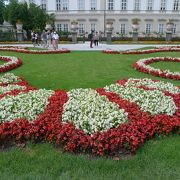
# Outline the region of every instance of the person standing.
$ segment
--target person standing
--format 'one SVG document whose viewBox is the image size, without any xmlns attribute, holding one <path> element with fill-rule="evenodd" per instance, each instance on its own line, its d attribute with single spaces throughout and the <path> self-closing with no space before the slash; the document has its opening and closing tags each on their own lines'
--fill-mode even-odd
<svg viewBox="0 0 180 180">
<path fill-rule="evenodd" d="M 92 47 L 94 39 L 93 29 L 89 35 L 88 34 L 88 38 L 90 41 L 90 48 L 94 48 Z"/>
<path fill-rule="evenodd" d="M 45 31 L 44 29 L 41 35 L 41 37 L 43 48 L 47 48 L 47 33 Z"/>
<path fill-rule="evenodd" d="M 31 33 L 31 38 L 33 46 L 34 48 L 35 46 L 35 34 L 33 30 Z"/>
<path fill-rule="evenodd" d="M 36 45 L 39 45 L 38 40 L 38 33 L 36 31 L 35 36 L 35 41 Z"/>
<path fill-rule="evenodd" d="M 94 37 L 94 42 L 95 46 L 98 46 L 99 42 L 99 35 L 97 31 Z"/>
<path fill-rule="evenodd" d="M 56 32 L 56 31 L 53 33 L 52 40 L 53 49 L 56 50 L 58 49 L 58 46 L 59 36 Z"/>
<path fill-rule="evenodd" d="M 51 40 L 52 38 L 51 33 L 52 32 L 48 31 L 47 36 L 47 47 L 50 47 L 51 45 Z"/>
</svg>

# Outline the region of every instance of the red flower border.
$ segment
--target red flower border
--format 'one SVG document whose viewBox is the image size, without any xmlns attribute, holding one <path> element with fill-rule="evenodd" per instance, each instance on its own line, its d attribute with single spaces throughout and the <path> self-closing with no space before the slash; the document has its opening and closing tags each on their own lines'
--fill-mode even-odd
<svg viewBox="0 0 180 180">
<path fill-rule="evenodd" d="M 61 121 L 63 110 L 63 106 L 68 100 L 68 96 L 66 92 L 62 90 L 57 90 L 49 99 L 49 103 L 45 110 L 35 121 L 31 123 L 24 119 L 18 119 L 11 122 L 7 122 L 0 125 L 0 140 L 1 144 L 14 141 L 17 142 L 22 142 L 31 141 L 36 142 L 43 141 L 50 142 L 56 145 L 60 146 L 66 151 L 78 153 L 83 152 L 95 154 L 100 156 L 105 155 L 112 156 L 118 154 L 123 150 L 134 152 L 147 140 L 154 138 L 157 135 L 167 135 L 171 133 L 178 133 L 180 129 L 180 94 L 173 94 L 165 92 L 167 96 L 171 96 L 174 100 L 178 109 L 174 115 L 170 116 L 163 114 L 161 115 L 151 116 L 147 113 L 142 111 L 137 104 L 120 98 L 117 94 L 110 92 L 106 92 L 102 87 L 96 90 L 100 95 L 104 95 L 112 102 L 114 102 L 120 106 L 118 107 L 125 109 L 126 112 L 128 112 L 128 117 L 130 120 L 128 124 L 121 124 L 119 127 L 110 129 L 105 132 L 101 133 L 97 132 L 91 136 L 87 134 L 82 130 L 75 128 L 74 124 L 68 123 L 62 123 Z M 23 81 L 15 84 L 22 84 L 27 86 L 27 91 L 34 88 L 28 85 L 28 83 L 23 80 Z M 119 80 L 118 83 L 124 84 L 127 80 Z M 12 91 L 10 95 L 17 95 L 17 93 Z"/>
<path fill-rule="evenodd" d="M 139 71 L 144 73 L 153 75 L 154 76 L 158 76 L 163 78 L 167 78 L 175 80 L 180 80 L 180 76 L 178 75 L 176 75 L 172 73 L 168 73 L 164 70 L 159 70 L 161 69 L 156 70 L 154 69 L 150 69 L 146 66 L 141 65 L 137 62 L 140 62 L 138 61 L 133 64 L 133 66 L 134 68 Z M 179 58 L 163 57 L 160 57 L 156 58 L 149 58 L 142 64 L 147 65 L 148 65 L 152 63 L 161 61 L 176 62 L 180 62 L 180 59 Z"/>
<path fill-rule="evenodd" d="M 22 60 L 19 58 L 17 58 L 17 62 L 9 65 L 8 66 L 0 67 L 0 73 L 9 71 L 18 67 L 22 65 Z M 10 57 L 0 56 L 0 60 L 1 60 L 5 62 L 11 62 L 12 60 Z"/>
<path fill-rule="evenodd" d="M 57 54 L 66 53 L 70 53 L 71 51 L 67 49 L 51 50 L 46 50 L 48 51 L 44 50 L 38 50 L 36 51 L 32 50 L 28 50 L 27 47 L 21 47 L 17 46 L 19 47 L 13 46 L 0 46 L 0 51 L 9 51 L 22 53 L 33 54 Z"/>
<path fill-rule="evenodd" d="M 180 46 L 173 46 L 167 47 L 169 46 L 165 47 L 166 46 L 162 47 L 158 47 L 154 49 L 143 50 L 139 50 L 123 51 L 118 51 L 110 49 L 105 50 L 101 51 L 106 54 L 129 54 L 127 55 L 132 54 L 147 54 L 161 52 L 180 52 Z"/>
</svg>

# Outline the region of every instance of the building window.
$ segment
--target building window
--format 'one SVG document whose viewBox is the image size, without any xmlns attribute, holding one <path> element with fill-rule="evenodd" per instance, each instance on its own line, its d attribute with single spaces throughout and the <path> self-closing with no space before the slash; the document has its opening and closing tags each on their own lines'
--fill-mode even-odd
<svg viewBox="0 0 180 180">
<path fill-rule="evenodd" d="M 146 34 L 150 34 L 151 32 L 151 24 L 146 24 Z"/>
<path fill-rule="evenodd" d="M 174 11 L 178 11 L 179 10 L 179 6 L 180 2 L 179 0 L 174 0 L 173 9 Z"/>
<path fill-rule="evenodd" d="M 114 8 L 114 0 L 108 0 L 108 10 L 113 10 Z"/>
<path fill-rule="evenodd" d="M 161 0 L 160 10 L 163 11 L 167 10 L 166 9 L 166 0 Z"/>
<path fill-rule="evenodd" d="M 172 31 L 174 35 L 175 33 L 176 35 L 177 29 L 177 24 L 174 24 L 173 27 Z"/>
<path fill-rule="evenodd" d="M 83 34 L 84 32 L 84 24 L 80 23 L 79 26 L 79 34 Z"/>
<path fill-rule="evenodd" d="M 127 0 L 121 0 L 121 10 L 127 10 Z"/>
<path fill-rule="evenodd" d="M 126 24 L 121 24 L 120 27 L 120 33 L 121 35 L 125 35 L 126 33 Z"/>
<path fill-rule="evenodd" d="M 164 34 L 164 24 L 159 24 L 159 31 L 158 29 L 159 34 Z"/>
<path fill-rule="evenodd" d="M 81 10 L 85 10 L 85 0 L 78 0 L 78 9 Z"/>
<path fill-rule="evenodd" d="M 96 25 L 97 24 L 93 23 L 91 25 L 91 31 L 94 31 L 95 33 L 96 29 Z"/>
<path fill-rule="evenodd" d="M 46 10 L 46 0 L 41 0 L 41 8 L 45 10 Z"/>
<path fill-rule="evenodd" d="M 61 31 L 68 32 L 68 24 L 57 24 L 56 28 L 57 26 L 57 31 Z"/>
<path fill-rule="evenodd" d="M 135 0 L 134 3 L 134 9 L 135 11 L 139 11 L 140 9 L 140 0 Z"/>
<path fill-rule="evenodd" d="M 60 11 L 61 10 L 68 10 L 69 8 L 69 0 L 56 0 L 56 10 Z"/>
<path fill-rule="evenodd" d="M 149 11 L 153 10 L 153 0 L 147 0 L 147 10 L 149 10 Z"/>
<path fill-rule="evenodd" d="M 90 5 L 91 9 L 92 10 L 96 10 L 97 8 L 97 0 L 91 0 L 90 4 L 91 3 Z"/>
</svg>

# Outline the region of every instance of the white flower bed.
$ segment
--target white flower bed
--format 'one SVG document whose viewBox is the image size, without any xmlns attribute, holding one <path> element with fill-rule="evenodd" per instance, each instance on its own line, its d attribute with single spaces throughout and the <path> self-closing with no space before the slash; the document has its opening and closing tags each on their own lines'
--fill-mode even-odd
<svg viewBox="0 0 180 180">
<path fill-rule="evenodd" d="M 95 90 L 91 89 L 76 89 L 68 92 L 69 98 L 68 102 L 64 105 L 64 111 L 62 117 L 62 121 L 65 122 L 73 122 L 77 128 L 83 129 L 86 133 L 92 134 L 97 131 L 101 132 L 110 129 L 110 128 L 119 126 L 119 124 L 124 123 L 128 121 L 128 115 L 123 109 L 119 109 L 118 105 L 109 101 L 105 96 L 100 96 Z"/>
<path fill-rule="evenodd" d="M 117 84 L 116 85 L 112 84 L 114 85 L 106 86 L 105 89 L 106 91 L 113 92 L 117 93 L 122 98 L 130 100 L 131 102 L 135 102 L 140 106 L 142 111 L 148 112 L 152 115 L 155 115 L 165 113 L 169 115 L 173 115 L 175 112 L 177 108 L 172 98 L 168 96 L 165 96 L 162 92 L 158 90 L 150 91 L 145 90 L 131 86 L 128 87 Z"/>
<path fill-rule="evenodd" d="M 54 91 L 39 89 L 41 90 L 31 91 L 27 93 L 20 93 L 19 95 L 15 96 L 7 96 L 1 99 L 0 104 L 0 123 L 9 121 L 13 121 L 15 119 L 25 118 L 30 121 L 31 121 L 35 120 L 40 113 L 44 112 L 45 109 L 48 104 L 48 98 L 52 95 Z"/>
<path fill-rule="evenodd" d="M 180 59 L 179 58 L 165 57 L 150 57 L 152 58 L 145 59 L 141 59 L 135 63 L 140 67 L 143 67 L 145 69 L 149 72 L 155 72 L 159 74 L 163 74 L 162 73 L 167 75 L 180 76 L 180 72 L 172 72 L 169 70 L 163 70 L 156 68 L 153 67 L 149 65 L 146 64 L 153 59 L 155 61 L 163 61 L 167 58 L 169 58 L 172 62 L 175 61 L 176 63 L 177 59 L 178 59 L 180 63 Z"/>
<path fill-rule="evenodd" d="M 139 79 L 129 78 L 125 85 L 128 86 L 137 86 L 135 87 L 144 86 L 150 88 L 154 88 L 161 91 L 167 91 L 173 94 L 177 94 L 180 93 L 180 89 L 179 88 L 175 86 L 171 83 L 160 81 L 154 81 L 150 79 L 146 78 L 142 79 Z"/>
<path fill-rule="evenodd" d="M 0 86 L 0 94 L 2 94 L 10 92 L 13 90 L 24 90 L 27 88 L 25 86 L 13 85 L 9 85 L 4 87 L 2 86 Z"/>
<path fill-rule="evenodd" d="M 0 56 L 1 58 L 5 58 L 11 60 L 8 62 L 3 63 L 5 64 L 0 65 L 0 69 L 3 68 L 13 65 L 15 65 L 19 63 L 19 61 L 17 57 L 9 56 Z"/>
<path fill-rule="evenodd" d="M 6 74 L 0 77 L 0 84 L 7 84 L 19 82 L 22 80 L 17 76 L 16 76 L 12 73 L 6 73 Z"/>
</svg>

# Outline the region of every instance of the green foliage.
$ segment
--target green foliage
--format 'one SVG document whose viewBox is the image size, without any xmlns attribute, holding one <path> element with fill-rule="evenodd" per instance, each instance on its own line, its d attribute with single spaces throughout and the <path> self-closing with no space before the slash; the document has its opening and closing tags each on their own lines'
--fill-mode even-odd
<svg viewBox="0 0 180 180">
<path fill-rule="evenodd" d="M 14 32 L 9 30 L 10 31 L 6 31 L 4 32 L 0 30 L 0 41 L 15 41 L 16 40 L 15 37 L 15 33 Z"/>
<path fill-rule="evenodd" d="M 28 6 L 29 5 L 25 2 L 26 3 L 18 3 L 18 1 L 16 0 L 11 0 L 9 4 L 9 5 L 6 6 L 4 14 L 5 20 L 6 20 L 11 23 L 15 28 L 16 24 L 16 23 L 19 19 L 23 24 L 23 29 L 28 30 L 33 30 L 38 29 L 43 30 L 45 27 L 46 22 L 50 20 L 52 21 L 54 20 L 52 15 L 48 15 L 41 7 L 36 5 L 32 3 Z"/>
<path fill-rule="evenodd" d="M 4 12 L 5 7 L 4 0 L 0 0 L 0 24 L 3 24 L 4 20 L 3 14 Z"/>
</svg>

